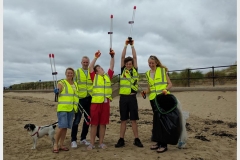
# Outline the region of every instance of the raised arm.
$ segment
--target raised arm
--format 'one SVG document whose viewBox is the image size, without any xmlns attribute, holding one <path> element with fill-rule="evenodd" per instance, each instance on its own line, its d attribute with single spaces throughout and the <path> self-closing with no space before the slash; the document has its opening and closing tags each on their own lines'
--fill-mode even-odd
<svg viewBox="0 0 240 160">
<path fill-rule="evenodd" d="M 112 70 L 114 70 L 114 65 L 115 61 L 114 58 L 115 54 L 114 50 L 111 50 L 110 55 L 111 55 L 110 64 L 110 70 L 114 71 Z"/>
<path fill-rule="evenodd" d="M 101 54 L 99 50 L 95 53 L 95 56 L 93 60 L 91 62 L 89 66 L 90 73 L 94 71 L 94 66 L 97 60 L 100 56 Z"/>
<path fill-rule="evenodd" d="M 137 61 L 137 56 L 136 51 L 134 45 L 134 41 L 133 39 L 130 43 L 132 49 L 132 53 L 134 64 L 133 63 L 134 67 L 134 68 L 138 68 Z"/>
<path fill-rule="evenodd" d="M 129 44 L 128 39 L 125 41 L 125 45 L 122 52 L 121 61 L 121 68 L 125 65 L 124 62 L 124 60 L 126 55 L 127 45 Z"/>
</svg>

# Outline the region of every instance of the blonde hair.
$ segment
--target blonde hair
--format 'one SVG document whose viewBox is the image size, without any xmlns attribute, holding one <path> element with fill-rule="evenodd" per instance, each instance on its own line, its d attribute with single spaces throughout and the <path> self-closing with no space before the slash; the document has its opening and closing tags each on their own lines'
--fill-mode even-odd
<svg viewBox="0 0 240 160">
<path fill-rule="evenodd" d="M 158 58 L 156 56 L 152 55 L 148 58 L 154 60 L 156 64 L 157 67 L 165 68 L 167 73 L 168 69 L 166 66 L 162 65 L 162 64 Z"/>
<path fill-rule="evenodd" d="M 73 71 L 73 77 L 75 77 L 75 72 L 73 68 L 69 67 L 68 67 L 65 72 L 65 75 L 69 69 L 70 70 Z"/>
</svg>

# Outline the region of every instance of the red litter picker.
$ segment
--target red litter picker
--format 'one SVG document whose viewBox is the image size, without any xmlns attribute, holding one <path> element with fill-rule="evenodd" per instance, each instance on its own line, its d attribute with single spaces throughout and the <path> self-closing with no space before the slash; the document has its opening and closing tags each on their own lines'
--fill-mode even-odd
<svg viewBox="0 0 240 160">
<path fill-rule="evenodd" d="M 51 53 L 49 55 L 51 67 L 52 73 L 53 78 L 54 90 L 57 89 L 57 74 L 55 64 L 54 55 L 55 54 Z M 55 102 L 58 102 L 58 93 L 55 93 Z"/>
<path fill-rule="evenodd" d="M 134 6 L 133 9 L 132 20 L 128 22 L 130 25 L 130 29 L 128 38 L 130 43 L 132 40 L 132 33 L 134 21 L 136 9 L 136 6 Z"/>
</svg>

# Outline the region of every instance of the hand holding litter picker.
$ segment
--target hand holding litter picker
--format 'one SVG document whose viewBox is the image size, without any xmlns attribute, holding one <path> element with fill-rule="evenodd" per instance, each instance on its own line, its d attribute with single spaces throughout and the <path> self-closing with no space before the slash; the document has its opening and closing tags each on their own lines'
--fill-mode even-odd
<svg viewBox="0 0 240 160">
<path fill-rule="evenodd" d="M 115 54 L 114 49 L 113 51 L 110 47 L 110 53 L 109 53 L 111 56 L 113 58 Z"/>
<path fill-rule="evenodd" d="M 59 90 L 57 88 L 57 74 L 55 64 L 54 55 L 55 54 L 51 53 L 49 55 L 51 67 L 53 78 L 54 89 L 55 97 L 55 102 L 59 101 L 58 100 L 58 98 Z"/>
<path fill-rule="evenodd" d="M 95 54 L 95 58 L 99 58 L 101 55 L 101 53 L 99 49 Z"/>
<path fill-rule="evenodd" d="M 128 43 L 132 46 L 134 46 L 134 40 L 132 38 L 131 41 L 130 39 Z"/>
</svg>

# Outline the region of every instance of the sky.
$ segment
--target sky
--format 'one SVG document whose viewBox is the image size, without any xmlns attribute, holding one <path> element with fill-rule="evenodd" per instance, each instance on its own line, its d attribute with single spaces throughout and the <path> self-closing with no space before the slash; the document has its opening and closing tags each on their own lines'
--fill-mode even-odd
<svg viewBox="0 0 240 160">
<path fill-rule="evenodd" d="M 134 22 L 131 35 L 135 42 L 135 47 L 137 54 L 139 73 L 143 73 L 149 70 L 148 63 L 148 59 L 150 55 L 156 55 L 160 60 L 163 65 L 167 66 L 169 70 L 179 70 L 189 68 L 201 68 L 206 67 L 232 65 L 237 61 L 237 0 L 161 0 L 100 0 L 96 1 L 92 0 L 36 0 L 32 1 L 28 0 L 4 0 L 3 5 L 3 85 L 6 86 L 25 82 L 48 81 L 53 80 L 49 56 L 49 53 L 54 53 L 56 70 L 58 72 L 57 79 L 65 78 L 64 72 L 67 67 L 71 67 L 75 69 L 81 67 L 81 60 L 83 56 L 88 56 L 91 61 L 94 57 L 94 53 L 99 49 L 102 53 L 96 64 L 100 64 L 107 72 L 110 62 L 109 50 L 110 44 L 110 37 L 108 33 L 110 30 L 110 15 L 113 14 L 113 24 L 112 47 L 116 53 L 115 58 L 115 74 L 120 74 L 120 58 L 124 43 L 130 33 L 130 25 L 128 21 L 132 20 L 133 11 L 133 7 L 136 6 Z M 131 56 L 131 47 L 129 46 L 127 50 L 127 56 Z"/>
</svg>

